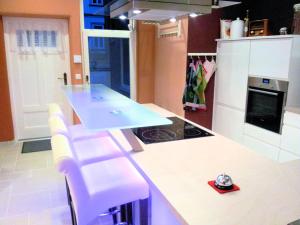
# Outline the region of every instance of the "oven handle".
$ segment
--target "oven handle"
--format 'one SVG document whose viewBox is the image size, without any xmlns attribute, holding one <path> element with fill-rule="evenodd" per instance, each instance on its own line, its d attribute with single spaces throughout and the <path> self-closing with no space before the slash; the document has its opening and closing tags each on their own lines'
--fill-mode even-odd
<svg viewBox="0 0 300 225">
<path fill-rule="evenodd" d="M 278 96 L 278 93 L 271 92 L 260 90 L 249 88 L 247 89 L 250 91 L 251 91 L 259 93 L 271 95 L 276 96 Z"/>
</svg>

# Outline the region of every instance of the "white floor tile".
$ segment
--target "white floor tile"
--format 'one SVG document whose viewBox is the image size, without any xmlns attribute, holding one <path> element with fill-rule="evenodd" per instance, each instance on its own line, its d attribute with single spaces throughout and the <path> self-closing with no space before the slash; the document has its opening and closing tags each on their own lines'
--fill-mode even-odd
<svg viewBox="0 0 300 225">
<path fill-rule="evenodd" d="M 27 153 L 19 154 L 17 155 L 17 159 L 18 161 L 27 160 L 44 160 L 52 157 L 52 152 L 50 151 L 40 151 L 42 152 L 37 152 Z"/>
<path fill-rule="evenodd" d="M 0 218 L 3 217 L 5 217 L 7 213 L 8 205 L 9 200 L 11 192 L 11 186 L 10 182 L 6 182 L 8 181 L 4 182 L 0 182 Z"/>
<path fill-rule="evenodd" d="M 39 159 L 37 160 L 18 160 L 16 163 L 15 171 L 26 171 L 30 170 L 46 168 L 47 166 L 47 159 Z M 26 153 L 29 154 L 31 153 Z"/>
<path fill-rule="evenodd" d="M 38 192 L 30 194 L 12 194 L 9 200 L 7 214 L 9 216 L 32 212 L 35 213 L 40 213 L 47 209 L 49 209 L 51 206 L 50 194 L 46 191 L 44 192 Z"/>
<path fill-rule="evenodd" d="M 65 182 L 64 177 L 53 169 L 45 168 L 46 169 L 31 170 L 31 175 L 30 177 L 26 177 L 22 179 L 14 180 L 12 183 L 12 192 L 14 193 L 23 194 L 27 194 L 44 191 L 48 191 L 49 193 L 56 190 L 62 188 L 60 187 L 64 188 Z"/>
<path fill-rule="evenodd" d="M 3 181 L 13 181 L 11 182 L 18 181 L 20 179 L 28 179 L 32 177 L 32 172 L 31 170 L 27 171 L 15 171 L 3 169 L 1 170 L 0 171 L 0 182 Z"/>
<path fill-rule="evenodd" d="M 71 217 L 70 214 L 70 210 L 68 206 L 63 206 L 59 207 L 46 210 L 41 213 L 30 213 L 29 218 L 29 225 L 72 225 Z"/>
<path fill-rule="evenodd" d="M 28 225 L 29 217 L 28 213 L 23 215 L 8 217 L 0 218 L 0 224 L 3 225 Z"/>
</svg>

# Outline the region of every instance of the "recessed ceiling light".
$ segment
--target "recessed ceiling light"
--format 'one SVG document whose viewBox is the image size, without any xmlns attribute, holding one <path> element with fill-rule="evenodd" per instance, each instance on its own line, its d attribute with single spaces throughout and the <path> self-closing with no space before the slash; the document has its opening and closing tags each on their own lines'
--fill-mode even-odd
<svg viewBox="0 0 300 225">
<path fill-rule="evenodd" d="M 132 13 L 136 14 L 140 14 L 142 11 L 138 9 L 136 9 L 132 11 L 134 12 Z"/>
<path fill-rule="evenodd" d="M 193 18 L 197 17 L 199 15 L 195 13 L 190 13 L 190 15 L 189 16 Z"/>
<path fill-rule="evenodd" d="M 120 14 L 119 19 L 124 20 L 128 19 L 127 18 L 125 15 L 121 15 Z"/>
<path fill-rule="evenodd" d="M 173 23 L 175 23 L 177 21 L 175 17 L 174 17 L 169 20 L 169 21 Z"/>
</svg>

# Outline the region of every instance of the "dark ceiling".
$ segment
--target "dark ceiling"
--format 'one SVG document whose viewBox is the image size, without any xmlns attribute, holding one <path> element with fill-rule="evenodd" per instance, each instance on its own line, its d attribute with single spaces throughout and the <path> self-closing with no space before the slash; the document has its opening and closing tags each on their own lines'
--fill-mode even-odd
<svg viewBox="0 0 300 225">
<path fill-rule="evenodd" d="M 245 15 L 246 9 L 250 9 L 250 20 L 265 19 L 269 19 L 270 25 L 269 23 L 270 30 L 272 34 L 278 34 L 281 27 L 288 27 L 289 31 L 291 30 L 293 18 L 293 5 L 300 2 L 300 0 L 241 0 L 243 4 L 243 15 Z M 237 1 L 239 0 L 232 0 Z"/>
</svg>

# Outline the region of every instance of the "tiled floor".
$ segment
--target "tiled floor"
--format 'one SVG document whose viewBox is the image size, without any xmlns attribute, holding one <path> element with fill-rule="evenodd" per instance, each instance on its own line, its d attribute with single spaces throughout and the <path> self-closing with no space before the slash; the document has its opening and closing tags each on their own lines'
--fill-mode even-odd
<svg viewBox="0 0 300 225">
<path fill-rule="evenodd" d="M 21 154 L 22 143 L 8 142 L 2 142 L 0 145 L 0 225 L 72 225 L 69 208 L 67 203 L 64 177 L 57 172 L 53 164 L 51 151 L 47 151 Z M 111 224 L 106 218 L 98 224 Z"/>
</svg>

